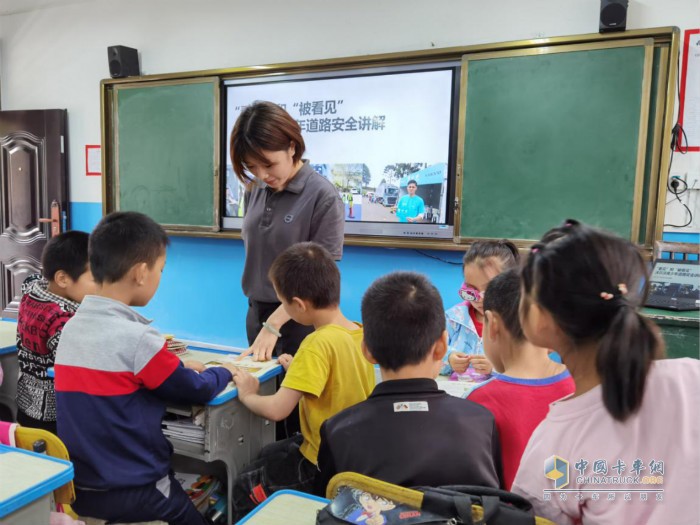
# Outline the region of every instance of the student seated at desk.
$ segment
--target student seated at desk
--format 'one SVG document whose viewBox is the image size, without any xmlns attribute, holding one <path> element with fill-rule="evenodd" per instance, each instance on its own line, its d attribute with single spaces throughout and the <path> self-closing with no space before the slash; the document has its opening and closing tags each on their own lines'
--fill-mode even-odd
<svg viewBox="0 0 700 525">
<path fill-rule="evenodd" d="M 87 296 L 73 318 L 65 325 L 57 353 L 55 370 L 59 436 L 66 445 L 75 468 L 76 500 L 72 507 L 79 515 L 117 522 L 166 521 L 171 524 L 191 525 L 208 523 L 194 506 L 170 470 L 172 447 L 161 431 L 161 423 L 167 404 L 203 404 L 215 397 L 231 381 L 233 366 L 225 365 L 204 370 L 201 363 L 189 365 L 201 370 L 200 374 L 184 366 L 176 356 L 168 351 L 166 340 L 131 306 L 145 306 L 157 291 L 165 263 L 168 238 L 161 227 L 145 215 L 133 212 L 117 212 L 104 217 L 90 236 L 89 246 L 91 271 L 99 287 L 96 295 Z"/>
<path fill-rule="evenodd" d="M 23 295 L 19 306 L 17 328 L 17 353 L 20 372 L 17 385 L 17 420 L 21 425 L 56 432 L 56 408 L 54 380 L 47 375 L 48 369 L 54 366 L 56 351 L 64 325 L 74 314 L 85 296 L 97 291 L 88 263 L 88 234 L 80 231 L 68 231 L 52 238 L 45 246 L 42 255 L 43 278 L 39 273 L 25 279 L 22 287 Z"/>
<path fill-rule="evenodd" d="M 362 355 L 361 342 L 363 335 L 362 326 L 345 318 L 340 309 L 340 274 L 332 255 L 319 244 L 308 242 L 294 245 L 281 254 L 272 264 L 269 275 L 281 304 L 292 319 L 303 325 L 312 325 L 315 330 L 304 339 L 294 357 L 284 354 L 278 359 L 288 369 L 278 392 L 269 396 L 258 396 L 259 381 L 245 371 L 235 371 L 234 376 L 240 401 L 254 413 L 271 420 L 278 421 L 288 416 L 298 402 L 302 434 L 270 445 L 263 449 L 258 460 L 252 463 L 238 476 L 233 489 L 234 522 L 241 518 L 273 492 L 285 488 L 311 492 L 315 483 L 320 425 L 329 417 L 348 407 L 366 399 L 374 385 L 374 368 Z"/>
<path fill-rule="evenodd" d="M 501 455 L 498 434 L 493 415 L 484 407 L 467 400 L 451 396 L 439 389 L 435 381 L 447 348 L 447 336 L 442 301 L 438 291 L 423 275 L 410 272 L 396 272 L 376 280 L 365 293 L 361 305 L 364 330 L 363 352 L 370 362 L 379 364 L 383 381 L 377 385 L 368 399 L 341 412 L 324 423 L 321 430 L 321 445 L 318 464 L 320 472 L 315 492 L 323 494 L 331 477 L 340 472 L 351 471 L 403 486 L 436 486 L 454 484 L 477 485 L 496 488 L 500 487 Z"/>
<path fill-rule="evenodd" d="M 463 256 L 463 269 L 464 281 L 458 293 L 464 301 L 445 311 L 448 339 L 448 352 L 440 374 L 447 375 L 455 373 L 476 381 L 483 381 L 489 378 L 493 367 L 484 354 L 482 340 L 484 316 L 483 302 L 486 288 L 490 280 L 503 271 L 516 266 L 519 260 L 519 251 L 513 243 L 505 239 L 497 241 L 476 241 Z"/>
<path fill-rule="evenodd" d="M 532 501 L 536 514 L 560 524 L 633 525 L 688 525 L 700 523 L 698 488 L 700 423 L 697 414 L 700 393 L 700 362 L 695 359 L 663 359 L 663 344 L 658 328 L 638 311 L 645 298 L 649 281 L 647 265 L 638 246 L 612 234 L 570 220 L 546 233 L 538 244 L 534 245 L 523 269 L 520 317 L 525 336 L 535 345 L 557 349 L 576 382 L 575 394 L 552 404 L 544 421 L 534 431 L 521 460 L 512 490 Z M 556 493 L 552 489 L 566 489 L 568 498 Z"/>
<path fill-rule="evenodd" d="M 485 319 L 483 340 L 485 353 L 497 373 L 489 380 L 479 385 L 469 393 L 468 399 L 485 406 L 494 414 L 501 441 L 503 460 L 504 488 L 510 490 L 524 450 L 533 431 L 546 416 L 550 404 L 573 393 L 576 387 L 565 366 L 555 362 L 548 357 L 548 349 L 535 346 L 525 339 L 518 317 L 518 310 L 520 299 L 520 278 L 516 269 L 511 269 L 490 280 L 484 300 Z"/>
</svg>

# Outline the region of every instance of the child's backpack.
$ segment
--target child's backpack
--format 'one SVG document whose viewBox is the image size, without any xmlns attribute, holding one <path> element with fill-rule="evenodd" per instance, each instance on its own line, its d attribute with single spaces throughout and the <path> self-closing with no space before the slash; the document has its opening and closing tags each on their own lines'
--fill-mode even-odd
<svg viewBox="0 0 700 525">
<path fill-rule="evenodd" d="M 317 516 L 317 525 L 344 525 L 351 524 L 374 525 L 426 525 L 430 524 L 471 525 L 554 525 L 551 521 L 535 516 L 530 503 L 519 495 L 498 489 L 475 486 L 447 486 L 435 488 L 418 487 L 412 490 L 354 473 L 344 472 L 333 477 L 328 486 L 326 496 L 332 500 Z"/>
</svg>

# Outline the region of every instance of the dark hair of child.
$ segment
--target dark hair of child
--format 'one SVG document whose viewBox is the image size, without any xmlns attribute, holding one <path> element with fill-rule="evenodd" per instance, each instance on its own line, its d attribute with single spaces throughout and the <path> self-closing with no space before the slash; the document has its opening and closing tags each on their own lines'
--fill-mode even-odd
<svg viewBox="0 0 700 525">
<path fill-rule="evenodd" d="M 365 343 L 377 363 L 385 369 L 395 371 L 405 366 L 418 364 L 426 358 L 432 346 L 441 336 L 445 329 L 445 317 L 443 304 L 440 294 L 433 284 L 422 274 L 411 272 L 394 272 L 375 280 L 363 296 L 361 307 Z"/>
<path fill-rule="evenodd" d="M 116 282 L 123 278 L 134 265 L 145 262 L 149 267 L 153 266 L 158 258 L 169 244 L 169 240 L 163 228 L 148 216 L 138 212 L 114 212 L 104 217 L 98 224 L 90 236 L 89 245 L 89 253 L 90 265 L 95 282 L 99 284 L 104 282 L 111 283 Z"/>
<path fill-rule="evenodd" d="M 547 232 L 538 243 L 534 245 L 522 271 L 523 292 L 551 314 L 559 327 L 573 343 L 574 349 L 577 344 L 597 342 L 596 369 L 601 379 L 603 400 L 607 410 L 617 421 L 623 421 L 638 410 L 642 402 L 647 374 L 653 360 L 663 356 L 664 346 L 657 327 L 638 310 L 645 300 L 648 284 L 648 270 L 639 248 L 629 241 L 607 232 L 581 224 L 573 220 L 567 220 L 563 225 Z"/>
<path fill-rule="evenodd" d="M 477 241 L 472 244 L 463 257 L 463 267 L 469 264 L 475 263 L 482 268 L 490 264 L 493 257 L 500 262 L 501 271 L 507 269 L 517 266 L 520 260 L 520 255 L 517 247 L 511 241 L 504 239 L 496 241 L 487 240 L 485 241 Z"/>
<path fill-rule="evenodd" d="M 336 306 L 340 303 L 340 275 L 336 262 L 328 251 L 320 245 L 312 242 L 296 243 L 287 249 L 275 259 L 269 271 L 269 276 L 278 294 L 288 302 L 297 297 L 303 300 L 307 300 L 316 308 L 326 308 Z"/>
<path fill-rule="evenodd" d="M 68 274 L 73 281 L 77 281 L 80 277 L 88 269 L 88 243 L 89 235 L 81 231 L 67 231 L 50 239 L 47 243 L 42 253 L 42 274 L 48 280 L 53 280 L 56 273 L 61 270 Z"/>
<path fill-rule="evenodd" d="M 524 340 L 524 336 L 521 324 L 519 320 L 520 285 L 520 277 L 519 273 L 516 269 L 511 268 L 493 278 L 489 283 L 484 298 L 483 307 L 485 311 L 491 311 L 498 314 L 502 320 L 505 327 L 516 342 L 520 342 Z"/>
</svg>

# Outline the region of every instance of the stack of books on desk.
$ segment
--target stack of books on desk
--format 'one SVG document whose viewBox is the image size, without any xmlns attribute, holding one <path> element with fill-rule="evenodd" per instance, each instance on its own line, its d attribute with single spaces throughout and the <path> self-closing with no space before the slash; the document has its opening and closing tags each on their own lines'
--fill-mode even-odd
<svg viewBox="0 0 700 525">
<path fill-rule="evenodd" d="M 164 435 L 185 441 L 198 444 L 204 444 L 205 431 L 203 426 L 197 423 L 192 417 L 180 416 L 173 414 L 167 414 L 166 419 L 162 420 L 163 432 Z"/>
<path fill-rule="evenodd" d="M 176 355 L 180 355 L 184 354 L 187 350 L 186 344 L 180 341 L 175 340 L 173 335 L 169 334 L 164 334 L 163 337 L 165 338 L 167 346 L 167 350 Z"/>
</svg>

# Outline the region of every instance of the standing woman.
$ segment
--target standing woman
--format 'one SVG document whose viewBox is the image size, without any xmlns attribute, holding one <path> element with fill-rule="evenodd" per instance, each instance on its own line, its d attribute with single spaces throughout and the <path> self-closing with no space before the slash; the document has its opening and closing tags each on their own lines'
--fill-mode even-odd
<svg viewBox="0 0 700 525">
<path fill-rule="evenodd" d="M 322 245 L 339 261 L 342 255 L 344 232 L 344 207 L 338 192 L 331 182 L 313 170 L 302 157 L 306 148 L 299 124 L 281 106 L 260 100 L 245 108 L 235 123 L 231 136 L 230 147 L 233 169 L 239 179 L 247 188 L 247 201 L 242 233 L 246 253 L 242 284 L 243 291 L 250 303 L 245 324 L 250 348 L 244 355 L 251 354 L 255 360 L 269 360 L 273 355 L 294 354 L 302 340 L 314 329 L 299 324 L 290 319 L 277 298 L 268 274 L 269 268 L 276 257 L 293 244 L 300 242 L 313 241 Z"/>
</svg>

